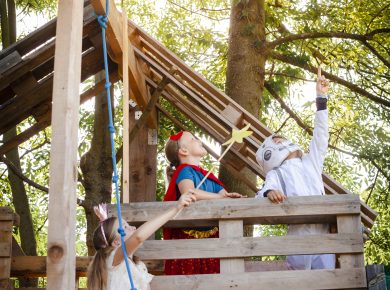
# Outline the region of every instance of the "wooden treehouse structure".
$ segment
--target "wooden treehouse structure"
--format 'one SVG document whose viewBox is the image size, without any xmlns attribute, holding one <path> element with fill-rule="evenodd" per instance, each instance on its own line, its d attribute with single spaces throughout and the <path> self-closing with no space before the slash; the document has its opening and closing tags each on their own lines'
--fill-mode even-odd
<svg viewBox="0 0 390 290">
<path fill-rule="evenodd" d="M 156 241 L 148 240 L 136 254 L 148 263 L 150 272 L 161 274 L 161 261 L 167 259 L 221 257 L 221 273 L 217 275 L 155 276 L 151 288 L 176 290 L 197 289 L 365 289 L 366 285 L 363 252 L 362 223 L 368 228 L 372 227 L 377 214 L 325 173 L 323 177 L 327 196 L 298 197 L 290 199 L 281 205 L 270 204 L 268 200 L 248 199 L 199 202 L 182 212 L 169 226 L 194 226 L 219 225 L 220 239 Z M 16 218 L 7 208 L 0 208 L 0 289 L 7 289 L 10 277 L 48 277 L 47 289 L 74 289 L 78 277 L 85 276 L 90 257 L 75 257 L 75 226 L 78 110 L 79 105 L 104 90 L 104 80 L 79 94 L 79 83 L 103 70 L 101 30 L 95 16 L 104 14 L 105 1 L 97 0 L 83 3 L 73 0 L 60 3 L 58 17 L 0 53 L 0 135 L 32 115 L 37 122 L 0 147 L 0 155 L 6 153 L 48 126 L 52 125 L 52 144 L 50 164 L 48 257 L 25 257 L 12 252 L 12 228 Z M 139 121 L 129 120 L 131 129 L 128 138 L 133 138 L 138 133 L 131 146 L 139 147 L 158 126 L 157 113 L 164 115 L 181 128 L 186 129 L 158 99 L 162 98 L 183 113 L 209 135 L 221 143 L 228 139 L 233 128 L 242 128 L 249 123 L 253 135 L 245 138 L 244 143 L 235 145 L 222 161 L 238 177 L 242 168 L 248 168 L 264 179 L 264 174 L 255 160 L 255 153 L 259 145 L 272 132 L 239 105 L 205 79 L 131 21 L 124 20 L 111 0 L 107 34 L 109 49 L 110 82 L 121 80 L 130 82 L 129 94 L 143 113 Z M 282 266 L 269 265 L 258 272 L 260 262 L 245 260 L 249 257 L 317 253 L 337 253 L 339 266 L 334 270 L 289 271 Z M 243 237 L 243 225 L 252 224 L 321 223 L 335 224 L 337 229 L 333 234 L 313 236 L 309 240 L 300 236 L 268 237 Z M 123 215 L 130 223 L 141 224 L 168 207 L 170 203 L 140 202 L 122 205 Z M 139 175 L 145 175 L 142 191 L 146 196 L 137 196 L 135 201 L 151 200 L 156 190 L 149 184 L 155 184 L 155 175 L 144 172 L 130 172 L 127 186 L 131 187 Z M 152 152 L 155 145 L 151 142 L 143 153 Z M 244 179 L 251 189 L 256 190 L 256 186 Z M 129 198 L 124 195 L 123 200 L 128 202 Z M 140 163 L 140 171 L 145 165 Z"/>
</svg>

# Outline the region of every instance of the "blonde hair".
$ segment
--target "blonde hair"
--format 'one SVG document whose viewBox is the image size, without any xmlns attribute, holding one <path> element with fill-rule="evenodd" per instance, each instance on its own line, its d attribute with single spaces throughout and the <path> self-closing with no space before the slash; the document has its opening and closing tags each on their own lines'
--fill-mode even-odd
<svg viewBox="0 0 390 290">
<path fill-rule="evenodd" d="M 166 169 L 166 173 L 168 181 L 169 182 L 176 168 L 176 167 L 180 165 L 179 152 L 180 147 L 179 140 L 168 140 L 165 147 L 165 151 L 166 157 L 170 163 L 170 164 Z"/>
<path fill-rule="evenodd" d="M 107 270 L 106 259 L 115 248 L 112 245 L 113 242 L 119 235 L 116 230 L 118 226 L 118 219 L 115 217 L 110 217 L 102 222 L 95 230 L 93 236 L 93 242 L 96 253 L 92 261 L 89 266 L 87 275 L 88 279 L 87 284 L 87 290 L 106 290 L 107 286 Z M 108 244 L 106 244 L 106 239 Z"/>
</svg>

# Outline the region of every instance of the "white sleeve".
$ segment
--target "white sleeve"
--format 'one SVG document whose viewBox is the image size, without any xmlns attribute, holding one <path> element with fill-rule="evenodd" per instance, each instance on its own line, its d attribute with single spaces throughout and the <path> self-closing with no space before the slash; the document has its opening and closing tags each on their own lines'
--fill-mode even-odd
<svg viewBox="0 0 390 290">
<path fill-rule="evenodd" d="M 316 112 L 314 124 L 314 128 L 313 137 L 310 143 L 309 148 L 309 153 L 306 155 L 315 169 L 317 174 L 321 174 L 327 150 L 328 144 L 329 135 L 328 128 L 328 110 L 321 110 Z"/>
<path fill-rule="evenodd" d="M 269 190 L 278 190 L 282 192 L 283 192 L 280 184 L 279 183 L 279 179 L 275 170 L 272 170 L 267 173 L 265 181 L 263 186 L 256 194 L 256 198 L 260 198 L 264 197 L 264 193 Z"/>
</svg>

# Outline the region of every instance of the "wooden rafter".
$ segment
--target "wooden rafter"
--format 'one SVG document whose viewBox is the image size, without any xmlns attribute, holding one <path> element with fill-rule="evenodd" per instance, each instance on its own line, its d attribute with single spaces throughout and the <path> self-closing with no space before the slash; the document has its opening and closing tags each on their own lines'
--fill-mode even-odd
<svg viewBox="0 0 390 290">
<path fill-rule="evenodd" d="M 121 23 L 122 16 L 116 7 L 114 1 L 109 1 L 109 9 L 107 33 L 107 39 L 113 55 L 114 61 L 121 64 L 122 52 L 125 48 L 128 50 L 128 63 L 130 87 L 133 95 L 136 99 L 137 104 L 143 109 L 146 105 L 150 97 L 146 87 L 144 76 L 139 63 L 135 56 L 132 45 L 128 45 L 127 49 L 123 46 L 122 40 L 123 36 L 123 31 Z M 102 0 L 91 0 L 91 3 L 98 15 L 105 15 L 105 9 L 106 1 Z M 157 122 L 155 114 L 151 114 L 148 123 L 150 127 L 156 128 Z"/>
</svg>

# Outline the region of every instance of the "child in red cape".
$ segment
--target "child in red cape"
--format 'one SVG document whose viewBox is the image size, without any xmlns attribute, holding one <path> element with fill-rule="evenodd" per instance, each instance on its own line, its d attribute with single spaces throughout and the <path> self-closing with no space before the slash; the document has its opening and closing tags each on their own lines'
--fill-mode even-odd
<svg viewBox="0 0 390 290">
<path fill-rule="evenodd" d="M 163 201 L 174 201 L 179 199 L 182 193 L 192 192 L 195 196 L 197 200 L 202 200 L 228 198 L 240 198 L 242 195 L 234 192 L 228 193 L 220 180 L 211 173 L 199 189 L 195 189 L 208 172 L 199 166 L 201 158 L 207 153 L 200 140 L 196 138 L 188 131 L 183 131 L 171 136 L 166 145 L 165 152 L 170 165 L 166 172 L 170 181 L 166 194 Z M 219 259 L 211 258 L 205 259 L 194 259 L 166 260 L 164 271 L 166 275 L 212 274 L 220 271 Z M 196 228 L 164 229 L 164 240 L 175 239 L 218 238 L 218 227 L 212 228 Z"/>
</svg>

